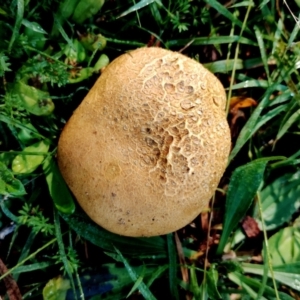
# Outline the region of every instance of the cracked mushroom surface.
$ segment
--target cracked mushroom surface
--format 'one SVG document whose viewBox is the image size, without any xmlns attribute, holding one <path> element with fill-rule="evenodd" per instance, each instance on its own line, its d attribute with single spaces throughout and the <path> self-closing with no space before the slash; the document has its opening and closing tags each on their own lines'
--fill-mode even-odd
<svg viewBox="0 0 300 300">
<path fill-rule="evenodd" d="M 210 199 L 214 193 L 226 167 L 231 144 L 230 133 L 226 118 L 225 109 L 226 98 L 224 89 L 219 80 L 199 63 L 179 53 L 159 48 L 141 48 L 122 55 L 113 61 L 104 71 L 63 129 L 58 146 L 58 162 L 62 175 L 82 208 L 92 220 L 107 230 L 121 235 L 139 237 L 165 234 L 184 227 L 208 206 Z"/>
</svg>

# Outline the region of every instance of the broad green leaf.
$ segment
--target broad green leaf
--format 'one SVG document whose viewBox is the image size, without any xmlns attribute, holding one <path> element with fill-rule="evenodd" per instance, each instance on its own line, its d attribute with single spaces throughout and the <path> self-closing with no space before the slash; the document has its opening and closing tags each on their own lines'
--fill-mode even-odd
<svg viewBox="0 0 300 300">
<path fill-rule="evenodd" d="M 300 208 L 300 171 L 293 174 L 289 173 L 284 175 L 278 178 L 266 186 L 260 193 L 261 200 L 262 206 L 262 217 L 264 221 L 267 230 L 271 230 L 276 228 L 286 222 L 290 220 L 292 215 Z M 259 224 L 261 222 L 258 216 L 256 219 Z M 255 215 L 257 215 L 258 208 L 256 206 L 256 211 Z"/>
<path fill-rule="evenodd" d="M 60 4 L 58 10 L 58 16 L 62 19 L 66 19 L 70 17 L 73 13 L 77 4 L 78 4 L 79 0 L 63 0 L 65 1 L 60 1 Z"/>
<path fill-rule="evenodd" d="M 22 20 L 22 25 L 23 25 L 28 28 L 35 32 L 46 34 L 48 33 L 39 25 L 39 24 L 35 22 L 31 22 L 25 19 Z"/>
<path fill-rule="evenodd" d="M 233 272 L 228 274 L 228 278 L 233 282 L 240 286 L 243 291 L 244 289 L 244 294 L 246 291 L 246 294 L 250 295 L 252 299 L 257 299 L 258 294 L 258 290 L 261 288 L 262 284 L 261 282 L 255 279 L 248 277 L 237 272 Z M 268 286 L 265 286 L 263 296 L 258 299 L 262 299 L 266 300 L 271 299 L 276 299 L 276 294 L 274 289 Z M 292 300 L 295 299 L 291 297 L 285 293 L 279 292 L 278 293 L 280 297 L 280 300 Z M 263 266 L 259 266 L 262 267 L 261 270 L 262 273 L 259 275 L 262 275 L 263 271 Z"/>
<path fill-rule="evenodd" d="M 36 170 L 38 166 L 42 163 L 49 149 L 49 142 L 45 140 L 46 141 L 40 141 L 29 146 L 23 149 L 22 153 L 17 155 L 12 162 L 12 171 L 19 174 L 27 174 L 31 173 Z M 40 153 L 42 154 L 37 154 Z"/>
<path fill-rule="evenodd" d="M 33 143 L 33 141 L 39 138 L 39 136 L 34 133 L 37 131 L 35 127 L 30 123 L 28 123 L 23 125 L 27 126 L 26 127 L 26 129 L 22 128 L 23 129 L 16 130 L 18 131 L 17 136 L 19 140 L 22 144 L 29 145 Z"/>
<path fill-rule="evenodd" d="M 95 1 L 95 0 L 88 1 L 84 0 L 85 1 L 79 1 L 73 13 L 72 17 L 72 21 L 73 21 L 78 24 L 83 24 L 85 20 L 91 18 L 100 10 L 103 5 L 105 1 L 106 0 L 99 0 Z"/>
<path fill-rule="evenodd" d="M 274 234 L 268 241 L 269 245 L 269 250 L 271 255 L 272 261 L 272 266 L 277 266 L 299 262 L 300 262 L 300 228 L 294 227 L 287 227 L 282 229 Z"/>
<path fill-rule="evenodd" d="M 279 265 L 280 266 L 274 266 L 273 269 L 274 278 L 278 281 L 285 285 L 286 285 L 298 291 L 300 291 L 300 276 L 299 272 L 300 266 L 300 261 L 299 263 Z M 264 266 L 255 264 L 246 263 L 242 263 L 242 266 L 245 273 L 248 273 L 258 275 L 263 275 L 264 269 L 263 271 Z M 285 294 L 284 293 L 285 296 L 281 295 L 281 299 L 295 299 Z M 272 276 L 271 272 L 268 272 L 268 277 L 271 278 Z"/>
<path fill-rule="evenodd" d="M 50 280 L 46 285 L 43 290 L 43 299 L 46 300 L 65 300 L 66 298 L 67 292 L 70 287 L 70 281 L 61 277 L 57 277 L 55 278 Z"/>
<path fill-rule="evenodd" d="M 64 219 L 75 232 L 87 240 L 101 248 L 108 251 L 112 251 L 112 245 L 116 246 L 123 253 L 140 256 L 145 255 L 151 255 L 154 259 L 156 255 L 163 256 L 167 256 L 165 240 L 161 237 L 141 238 L 133 238 L 121 236 L 107 231 L 94 223 L 86 216 L 81 213 L 77 213 L 72 215 L 61 214 Z"/>
<path fill-rule="evenodd" d="M 220 256 L 233 229 L 238 225 L 238 223 L 244 216 L 250 206 L 255 195 L 258 190 L 263 179 L 265 168 L 268 160 L 256 160 L 238 168 L 233 172 L 228 188 L 226 200 L 225 211 L 225 218 L 223 226 L 223 230 L 217 252 Z"/>
<path fill-rule="evenodd" d="M 128 274 L 132 280 L 132 281 L 136 282 L 139 278 L 135 270 L 130 265 L 126 259 L 119 250 L 115 247 L 114 248 L 115 250 L 118 254 L 123 262 L 124 265 L 128 273 Z M 154 300 L 156 299 L 149 289 L 143 281 L 142 280 L 139 284 L 139 289 L 141 293 L 144 297 L 145 299 Z"/>
<path fill-rule="evenodd" d="M 16 179 L 13 174 L 6 166 L 4 163 L 0 162 L 0 195 L 9 196 L 21 196 L 26 194 L 25 188 L 24 187 L 20 180 Z"/>
<path fill-rule="evenodd" d="M 53 201 L 56 208 L 61 212 L 67 214 L 72 214 L 75 210 L 75 204 L 72 196 L 56 164 L 52 158 L 49 158 L 44 161 L 43 168 L 50 195 Z"/>
</svg>

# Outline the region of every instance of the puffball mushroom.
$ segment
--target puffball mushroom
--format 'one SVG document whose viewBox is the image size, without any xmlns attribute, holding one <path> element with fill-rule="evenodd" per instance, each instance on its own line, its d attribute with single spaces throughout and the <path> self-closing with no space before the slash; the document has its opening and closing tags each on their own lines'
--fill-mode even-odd
<svg viewBox="0 0 300 300">
<path fill-rule="evenodd" d="M 107 230 L 121 235 L 135 237 L 160 235 L 172 232 L 183 227 L 189 223 L 208 206 L 210 199 L 214 193 L 226 167 L 231 143 L 229 128 L 226 120 L 225 107 L 226 98 L 224 89 L 219 80 L 199 63 L 181 54 L 158 48 L 141 48 L 122 55 L 113 61 L 105 70 L 63 129 L 58 146 L 58 164 L 64 178 L 82 208 L 92 220 Z"/>
</svg>

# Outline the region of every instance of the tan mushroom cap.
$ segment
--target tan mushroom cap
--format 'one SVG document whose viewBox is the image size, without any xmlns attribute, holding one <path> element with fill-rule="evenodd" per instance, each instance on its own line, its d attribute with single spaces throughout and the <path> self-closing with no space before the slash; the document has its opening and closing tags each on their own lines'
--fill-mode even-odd
<svg viewBox="0 0 300 300">
<path fill-rule="evenodd" d="M 126 236 L 151 236 L 169 233 L 181 228 L 190 222 L 207 207 L 225 169 L 230 149 L 231 140 L 225 113 L 225 94 L 224 89 L 216 77 L 197 62 L 178 53 L 158 48 L 141 48 L 120 56 L 108 66 L 65 126 L 60 138 L 58 148 L 58 161 L 61 173 L 83 209 L 91 219 L 109 231 Z"/>
</svg>

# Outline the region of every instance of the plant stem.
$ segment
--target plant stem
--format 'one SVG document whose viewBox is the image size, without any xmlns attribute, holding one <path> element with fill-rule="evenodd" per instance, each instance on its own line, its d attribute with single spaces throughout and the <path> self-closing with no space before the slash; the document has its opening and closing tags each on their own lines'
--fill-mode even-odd
<svg viewBox="0 0 300 300">
<path fill-rule="evenodd" d="M 263 218 L 263 214 L 261 202 L 260 194 L 261 193 L 257 192 L 257 199 L 259 211 L 261 222 L 261 224 L 264 236 L 265 246 L 267 257 L 267 262 L 271 275 L 273 283 L 275 293 L 276 297 L 277 300 L 280 300 L 278 292 L 273 270 L 271 258 L 269 249 L 268 240 L 267 234 L 264 221 Z"/>
<path fill-rule="evenodd" d="M 234 64 L 231 76 L 230 85 L 227 98 L 226 109 L 226 115 L 228 114 L 230 105 L 230 101 L 232 94 L 232 88 L 234 81 L 235 77 L 236 67 L 235 68 L 236 63 L 234 63 Z M 251 6 L 251 2 L 248 6 L 247 10 L 243 23 L 240 34 L 240 38 L 241 37 L 246 26 L 246 25 L 249 15 L 252 5 Z M 234 61 L 236 62 L 238 58 L 239 50 L 240 43 L 238 41 L 235 51 Z"/>
</svg>

